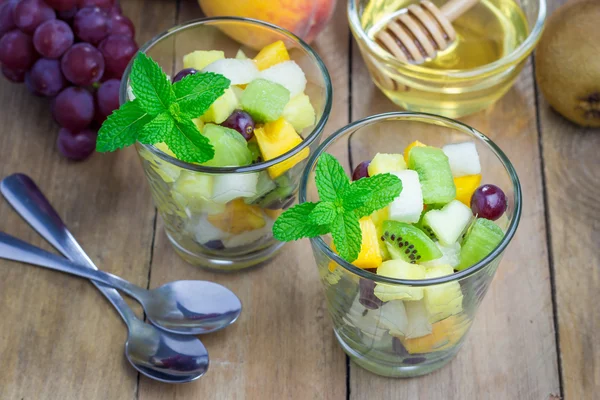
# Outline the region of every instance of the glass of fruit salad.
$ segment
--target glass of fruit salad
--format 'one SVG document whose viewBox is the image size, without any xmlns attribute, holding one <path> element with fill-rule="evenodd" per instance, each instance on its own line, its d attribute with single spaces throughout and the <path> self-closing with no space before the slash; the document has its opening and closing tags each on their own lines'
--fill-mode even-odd
<svg viewBox="0 0 600 400">
<path fill-rule="evenodd" d="M 207 138 L 214 149 L 214 157 L 205 163 L 184 162 L 167 143 L 143 144 L 138 141 L 136 147 L 150 185 L 155 204 L 164 222 L 166 233 L 177 253 L 190 263 L 218 270 L 238 270 L 256 265 L 270 258 L 283 244 L 273 238 L 271 230 L 274 221 L 281 212 L 296 202 L 300 178 L 309 156 L 318 146 L 319 138 L 330 113 L 332 90 L 329 75 L 322 61 L 313 49 L 292 33 L 270 24 L 244 18 L 220 17 L 193 21 L 173 28 L 145 44 L 140 50 L 158 64 L 173 84 L 192 74 L 211 72 L 226 77 L 230 84 L 200 117 L 192 119 L 197 128 L 197 134 Z M 125 72 L 120 95 L 121 104 L 134 100 L 135 96 L 130 86 L 133 62 Z M 240 36 L 242 31 L 243 43 L 232 38 Z M 213 90 L 207 82 L 206 91 Z"/>
<path fill-rule="evenodd" d="M 312 154 L 301 182 L 300 204 L 284 213 L 280 219 L 287 224 L 294 213 L 305 211 L 307 223 L 294 225 L 292 240 L 301 237 L 310 237 L 316 261 L 325 290 L 328 309 L 333 320 L 335 334 L 344 351 L 359 365 L 377 374 L 394 377 L 411 377 L 426 374 L 447 364 L 460 349 L 507 246 L 514 236 L 521 214 L 521 190 L 515 170 L 503 152 L 488 138 L 476 130 L 454 120 L 427 114 L 395 112 L 373 116 L 348 125 L 331 136 Z M 337 174 L 327 151 L 334 148 L 349 148 L 349 158 L 340 160 Z M 278 220 L 273 231 L 285 238 L 290 228 L 280 229 Z M 349 262 L 347 257 L 354 242 L 356 251 Z M 324 159 L 330 160 L 327 168 L 319 166 Z"/>
</svg>

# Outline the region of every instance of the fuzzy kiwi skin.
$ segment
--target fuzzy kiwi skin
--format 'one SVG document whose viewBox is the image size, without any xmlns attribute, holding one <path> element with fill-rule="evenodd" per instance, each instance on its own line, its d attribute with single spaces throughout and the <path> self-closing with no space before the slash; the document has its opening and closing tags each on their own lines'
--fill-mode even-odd
<svg viewBox="0 0 600 400">
<path fill-rule="evenodd" d="M 565 5 L 554 12 L 548 21 L 543 35 L 536 51 L 536 79 L 543 94 L 552 107 L 566 118 L 579 125 L 587 127 L 600 127 L 600 0 L 584 0 Z"/>
</svg>

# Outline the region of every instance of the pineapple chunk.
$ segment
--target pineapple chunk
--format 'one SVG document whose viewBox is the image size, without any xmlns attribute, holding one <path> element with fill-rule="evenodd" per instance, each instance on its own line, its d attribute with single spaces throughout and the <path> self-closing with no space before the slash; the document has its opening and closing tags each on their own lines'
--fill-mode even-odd
<svg viewBox="0 0 600 400">
<path fill-rule="evenodd" d="M 225 232 L 235 234 L 239 234 L 243 232 L 259 229 L 265 226 L 266 223 L 260 208 L 256 206 L 247 205 L 241 198 L 239 198 L 228 203 L 224 212 L 220 214 L 208 216 L 207 220 L 214 226 Z"/>
<path fill-rule="evenodd" d="M 302 143 L 302 139 L 295 130 L 294 127 L 283 118 L 279 118 L 278 120 L 267 123 L 261 128 L 256 128 L 254 132 L 263 158 L 266 161 L 277 157 L 291 150 Z M 310 149 L 307 147 L 293 156 L 275 165 L 268 168 L 268 172 L 271 178 L 275 179 L 280 176 L 303 160 L 308 157 Z"/>
<path fill-rule="evenodd" d="M 382 257 L 380 251 L 377 230 L 375 225 L 370 217 L 364 217 L 360 219 L 360 224 L 362 235 L 361 249 L 358 257 L 352 264 L 363 269 L 367 269 L 378 268 L 382 262 Z"/>
<path fill-rule="evenodd" d="M 213 62 L 225 58 L 224 51 L 211 50 L 209 51 L 195 51 L 184 56 L 183 59 L 184 68 L 193 68 L 200 71 Z"/>
<path fill-rule="evenodd" d="M 284 43 L 280 40 L 266 46 L 258 53 L 254 59 L 255 64 L 259 70 L 263 70 L 268 68 L 281 62 L 290 60 L 290 58 Z"/>
<path fill-rule="evenodd" d="M 417 280 L 425 278 L 425 268 L 419 265 L 408 263 L 402 260 L 390 260 L 382 263 L 377 270 L 378 275 L 386 276 L 392 278 Z M 374 295 L 383 301 L 398 300 L 419 300 L 423 298 L 423 288 L 388 284 L 378 283 L 374 290 Z"/>
<path fill-rule="evenodd" d="M 480 173 L 475 175 L 470 175 L 454 178 L 454 182 L 456 187 L 456 199 L 458 200 L 467 206 L 470 207 L 471 198 L 474 192 L 480 184 L 482 177 Z"/>
<path fill-rule="evenodd" d="M 470 322 L 466 317 L 456 316 L 452 316 L 432 325 L 432 330 L 431 334 L 424 336 L 410 339 L 405 337 L 398 337 L 405 348 L 410 354 L 423 353 L 428 353 L 446 349 L 456 345 L 466 332 L 470 326 Z"/>
<path fill-rule="evenodd" d="M 376 211 L 371 214 L 371 218 L 377 230 L 377 237 L 379 238 L 383 235 L 382 226 L 383 222 L 389 219 L 389 207 L 385 207 L 381 209 Z M 384 241 L 378 240 L 381 255 L 383 260 L 387 260 L 391 258 L 390 254 Z"/>
<path fill-rule="evenodd" d="M 377 153 L 370 163 L 368 169 L 369 176 L 373 176 L 377 174 L 381 174 L 391 172 L 396 172 L 401 171 L 406 169 L 406 162 L 401 154 L 393 154 Z"/>
<path fill-rule="evenodd" d="M 457 281 L 436 285 L 429 286 L 424 289 L 424 299 L 425 305 L 429 314 L 429 322 L 434 323 L 447 318 L 452 315 L 459 314 L 463 309 L 462 303 L 463 301 L 463 296 L 460 285 Z M 438 265 L 427 269 L 426 274 L 427 279 L 451 275 L 454 271 L 452 267 L 448 265 Z"/>
<path fill-rule="evenodd" d="M 410 150 L 414 147 L 426 147 L 428 146 L 418 140 L 413 142 L 406 147 L 404 151 L 404 159 L 406 163 L 408 163 Z"/>
<path fill-rule="evenodd" d="M 214 122 L 215 124 L 219 124 L 226 120 L 239 105 L 239 102 L 234 90 L 231 88 L 226 89 L 223 95 L 216 99 L 206 112 L 201 117 L 202 121 L 207 122 Z"/>
<path fill-rule="evenodd" d="M 314 124 L 316 116 L 315 111 L 310 101 L 310 97 L 303 93 L 291 98 L 284 108 L 282 114 L 285 119 L 292 124 L 295 130 L 299 133 L 303 131 L 306 128 Z"/>
</svg>

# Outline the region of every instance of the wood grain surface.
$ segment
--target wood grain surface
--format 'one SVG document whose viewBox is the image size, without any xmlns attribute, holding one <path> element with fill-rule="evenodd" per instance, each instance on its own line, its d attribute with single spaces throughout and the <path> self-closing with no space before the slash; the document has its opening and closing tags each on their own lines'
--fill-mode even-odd
<svg viewBox="0 0 600 400">
<path fill-rule="evenodd" d="M 492 108 L 461 120 L 490 136 L 505 152 L 517 168 L 524 194 L 524 209 L 519 230 L 506 253 L 463 349 L 446 368 L 421 378 L 405 380 L 380 378 L 350 363 L 336 342 L 308 241 L 290 244 L 267 266 L 238 274 L 217 274 L 198 269 L 180 260 L 168 243 L 134 150 L 95 156 L 79 165 L 62 159 L 55 149 L 57 127 L 50 115 L 48 102 L 30 95 L 26 88 L 0 79 L 0 178 L 18 171 L 33 176 L 84 247 L 100 267 L 143 286 L 154 287 L 178 279 L 208 279 L 228 286 L 243 300 L 245 311 L 238 322 L 222 332 L 201 337 L 211 355 L 211 371 L 198 382 L 173 387 L 140 377 L 124 359 L 125 326 L 96 289 L 84 280 L 11 262 L 0 261 L 0 379 L 0 400 L 91 400 L 280 399 L 569 399 L 597 399 L 600 392 L 600 313 L 597 304 L 600 299 L 600 209 L 596 200 L 600 195 L 600 132 L 576 127 L 555 114 L 536 91 L 532 65 L 527 64 L 514 88 Z M 397 108 L 374 87 L 347 26 L 344 1 L 339 0 L 335 16 L 314 45 L 331 73 L 334 89 L 334 106 L 324 136 L 353 120 Z M 125 13 L 135 22 L 139 44 L 175 24 L 202 16 L 195 0 L 121 0 Z M 1 200 L 0 205 L 0 229 L 46 249 L 51 249 Z M 332 150 L 341 160 L 349 157 L 344 145 Z M 550 12 L 565 1 L 548 0 Z"/>
</svg>

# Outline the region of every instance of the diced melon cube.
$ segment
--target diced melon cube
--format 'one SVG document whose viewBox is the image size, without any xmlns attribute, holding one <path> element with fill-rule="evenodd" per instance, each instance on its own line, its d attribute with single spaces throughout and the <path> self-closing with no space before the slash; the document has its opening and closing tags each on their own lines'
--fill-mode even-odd
<svg viewBox="0 0 600 400">
<path fill-rule="evenodd" d="M 377 174 L 381 174 L 391 172 L 396 172 L 401 171 L 406 169 L 406 163 L 403 158 L 402 154 L 393 154 L 377 153 L 370 163 L 368 169 L 369 176 L 373 176 Z"/>
<path fill-rule="evenodd" d="M 256 79 L 249 84 L 245 89 L 240 100 L 242 108 L 251 115 L 255 122 L 262 123 L 274 121 L 278 119 L 281 115 L 290 98 L 289 91 L 281 85 L 264 79 Z"/>
<path fill-rule="evenodd" d="M 424 267 L 415 264 L 411 264 L 401 260 L 390 260 L 382 263 L 377 270 L 377 275 L 380 275 L 392 278 L 399 279 L 417 280 L 425 278 L 425 271 Z M 423 289 L 419 287 L 413 287 L 409 286 L 378 283 L 374 290 L 374 295 L 383 301 L 398 300 L 420 300 L 423 296 Z"/>
<path fill-rule="evenodd" d="M 413 147 L 426 147 L 428 146 L 418 140 L 413 142 L 406 147 L 404 151 L 404 158 L 406 163 L 408 163 L 409 159 L 409 155 L 410 151 Z"/>
<path fill-rule="evenodd" d="M 362 236 L 361 249 L 358 258 L 351 264 L 363 269 L 370 269 L 379 267 L 382 262 L 382 259 L 379 247 L 379 239 L 376 228 L 370 217 L 364 217 L 360 219 L 360 224 Z"/>
<path fill-rule="evenodd" d="M 389 206 L 389 219 L 401 222 L 412 223 L 417 223 L 423 210 L 423 197 L 419 180 L 419 176 L 417 172 L 410 170 L 399 171 L 394 173 L 402 182 L 402 190 L 400 194 Z"/>
<path fill-rule="evenodd" d="M 254 132 L 257 141 L 264 161 L 270 160 L 286 153 L 302 143 L 302 139 L 294 129 L 292 125 L 283 118 L 281 118 L 276 121 L 265 124 L 262 128 L 256 128 Z M 269 174 L 273 180 L 280 176 L 300 162 L 308 157 L 310 150 L 306 147 L 298 153 L 291 157 L 275 165 L 268 168 Z"/>
<path fill-rule="evenodd" d="M 429 321 L 432 323 L 442 320 L 450 316 L 462 312 L 463 308 L 462 304 L 463 300 L 463 296 L 459 282 L 454 281 L 442 284 L 429 286 L 424 289 L 424 301 L 429 314 Z M 440 277 L 454 274 L 454 268 L 446 264 L 436 266 L 427 268 L 426 275 L 427 279 Z"/>
<path fill-rule="evenodd" d="M 456 199 L 464 204 L 469 207 L 470 207 L 471 198 L 474 192 L 479 186 L 481 182 L 482 177 L 479 173 L 475 175 L 468 175 L 460 177 L 455 177 L 454 181 L 456 188 Z"/>
<path fill-rule="evenodd" d="M 441 243 L 446 246 L 451 246 L 457 241 L 473 217 L 471 209 L 457 200 L 453 200 L 440 210 L 430 210 L 424 215 L 423 224 L 430 228 Z"/>
<path fill-rule="evenodd" d="M 443 265 L 448 265 L 453 268 L 459 265 L 460 261 L 460 255 L 461 247 L 459 243 L 457 242 L 449 246 L 443 246 L 438 240 L 435 243 L 442 253 L 442 257 L 430 261 L 424 262 L 420 262 L 420 264 L 426 267 L 433 267 Z"/>
<path fill-rule="evenodd" d="M 239 105 L 238 99 L 233 89 L 231 87 L 225 90 L 224 94 L 214 101 L 207 111 L 202 115 L 201 119 L 205 122 L 212 122 L 219 124 L 226 120 Z"/>
<path fill-rule="evenodd" d="M 213 195 L 212 200 L 218 203 L 224 204 L 239 197 L 250 197 L 255 195 L 258 178 L 258 173 L 238 173 L 234 174 L 222 174 L 214 175 Z"/>
<path fill-rule="evenodd" d="M 407 329 L 404 336 L 407 338 L 416 338 L 428 335 L 432 332 L 432 327 L 429 321 L 429 316 L 424 301 L 419 301 L 404 302 L 408 323 Z"/>
<path fill-rule="evenodd" d="M 460 316 L 452 316 L 443 320 L 433 324 L 431 334 L 416 338 L 401 337 L 399 338 L 406 350 L 411 354 L 418 354 L 427 353 L 444 350 L 456 345 L 466 332 L 470 326 L 470 322 L 467 318 Z"/>
<path fill-rule="evenodd" d="M 380 312 L 379 319 L 380 325 L 389 330 L 389 334 L 396 336 L 404 336 L 408 330 L 408 320 L 404 303 L 400 300 L 393 300 L 383 304 L 380 308 Z"/>
<path fill-rule="evenodd" d="M 224 51 L 211 50 L 209 51 L 195 51 L 184 56 L 183 59 L 184 68 L 193 68 L 199 71 L 204 69 L 207 66 L 214 62 L 225 58 Z"/>
<path fill-rule="evenodd" d="M 195 172 L 183 171 L 177 180 L 173 185 L 172 190 L 172 194 L 175 201 L 179 203 L 182 207 L 198 213 L 218 214 L 224 211 L 225 207 L 221 204 L 215 202 L 210 199 L 212 197 L 214 184 L 212 175 Z"/>
<path fill-rule="evenodd" d="M 279 40 L 264 47 L 256 56 L 254 60 L 259 70 L 264 70 L 279 63 L 290 60 L 288 52 L 283 41 Z"/>
<path fill-rule="evenodd" d="M 292 98 L 304 92 L 307 81 L 303 70 L 293 61 L 284 61 L 260 72 L 260 77 L 269 81 L 277 83 L 285 87 L 289 91 Z"/>
<path fill-rule="evenodd" d="M 217 240 L 223 240 L 231 236 L 231 234 L 224 232 L 210 224 L 204 215 L 197 223 L 192 226 L 190 230 L 193 232 L 197 241 L 202 244 Z"/>
<path fill-rule="evenodd" d="M 292 124 L 295 130 L 300 133 L 306 128 L 315 124 L 316 114 L 308 96 L 302 93 L 292 98 L 285 107 L 282 114 L 285 119 Z"/>
<path fill-rule="evenodd" d="M 357 295 L 347 314 L 343 316 L 343 321 L 348 325 L 359 329 L 362 335 L 378 340 L 381 339 L 387 330 L 379 324 L 379 316 L 381 312 L 380 310 L 368 310 L 359 302 L 360 296 Z"/>
<path fill-rule="evenodd" d="M 224 248 L 235 248 L 249 245 L 258 243 L 258 242 L 267 240 L 271 237 L 272 233 L 272 221 L 267 221 L 266 225 L 261 228 L 247 231 L 237 234 L 231 236 L 223 240 Z"/>
<path fill-rule="evenodd" d="M 259 72 L 252 60 L 226 59 L 222 59 L 214 62 L 205 67 L 201 72 L 211 72 L 220 74 L 229 79 L 231 85 L 237 85 L 246 84 L 258 78 Z"/>
<path fill-rule="evenodd" d="M 448 158 L 453 177 L 459 177 L 467 175 L 476 175 L 481 173 L 481 168 L 479 156 L 474 142 L 462 142 L 464 143 L 448 144 L 441 148 Z"/>
</svg>

